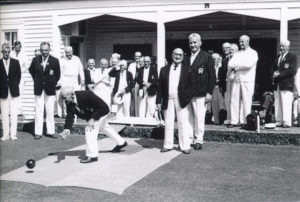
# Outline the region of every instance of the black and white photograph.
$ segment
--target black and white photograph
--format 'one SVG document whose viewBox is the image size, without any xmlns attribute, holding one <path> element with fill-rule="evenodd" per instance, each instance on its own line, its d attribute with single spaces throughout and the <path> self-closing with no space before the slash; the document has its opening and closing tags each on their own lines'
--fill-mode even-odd
<svg viewBox="0 0 300 202">
<path fill-rule="evenodd" d="M 78 0 L 0 0 L 0 202 L 93 202 L 97 201 L 178 202 L 225 202 L 292 202 L 300 200 L 300 0 Z"/>
</svg>

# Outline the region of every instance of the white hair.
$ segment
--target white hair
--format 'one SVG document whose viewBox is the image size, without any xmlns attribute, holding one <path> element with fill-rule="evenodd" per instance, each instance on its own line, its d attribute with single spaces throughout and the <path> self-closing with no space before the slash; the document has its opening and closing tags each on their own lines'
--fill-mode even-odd
<svg viewBox="0 0 300 202">
<path fill-rule="evenodd" d="M 220 58 L 220 54 L 216 53 L 214 53 L 212 54 L 212 58 L 216 59 L 214 58 Z"/>
<path fill-rule="evenodd" d="M 122 60 L 119 62 L 119 66 L 124 65 L 126 68 L 127 66 L 127 61 L 126 60 Z"/>
<path fill-rule="evenodd" d="M 280 45 L 286 46 L 290 46 L 290 41 L 286 39 L 287 40 L 282 40 L 280 41 Z"/>
<path fill-rule="evenodd" d="M 200 34 L 196 33 L 193 33 L 189 35 L 188 39 L 190 40 L 192 38 L 196 38 L 197 40 L 201 40 L 201 38 Z"/>
<path fill-rule="evenodd" d="M 65 51 L 72 51 L 73 53 L 73 49 L 72 46 L 66 46 L 65 49 Z"/>
<path fill-rule="evenodd" d="M 230 48 L 234 50 L 234 51 L 238 51 L 238 45 L 234 43 L 233 42 L 230 46 Z"/>
<path fill-rule="evenodd" d="M 62 86 L 61 89 L 61 96 L 65 96 L 69 94 L 73 93 L 74 89 L 73 90 L 73 86 Z"/>
<path fill-rule="evenodd" d="M 226 43 L 223 43 L 222 47 L 225 48 L 230 48 L 230 43 L 228 42 L 224 42 Z"/>
</svg>

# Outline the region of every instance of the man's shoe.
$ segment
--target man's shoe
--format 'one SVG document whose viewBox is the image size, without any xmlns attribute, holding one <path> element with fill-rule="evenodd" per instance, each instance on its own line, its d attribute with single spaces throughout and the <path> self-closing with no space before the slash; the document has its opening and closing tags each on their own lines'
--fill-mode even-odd
<svg viewBox="0 0 300 202">
<path fill-rule="evenodd" d="M 230 124 L 226 126 L 228 127 L 226 128 L 230 128 L 237 127 L 237 125 L 231 124 Z"/>
<path fill-rule="evenodd" d="M 125 140 L 124 144 L 120 145 L 118 145 L 114 148 L 113 148 L 111 152 L 114 153 L 119 153 L 120 152 L 122 148 L 126 147 L 128 144 Z"/>
<path fill-rule="evenodd" d="M 162 152 L 162 153 L 171 151 L 173 149 L 162 148 L 160 152 Z"/>
<path fill-rule="evenodd" d="M 201 143 L 197 143 L 194 145 L 194 149 L 197 150 L 201 150 L 202 148 L 202 144 Z"/>
<path fill-rule="evenodd" d="M 80 159 L 80 163 L 90 163 L 98 161 L 98 157 L 87 157 L 81 160 Z"/>
<path fill-rule="evenodd" d="M 5 137 L 7 136 L 3 136 L 1 139 L 1 141 L 4 141 L 9 140 L 9 136 Z"/>
<path fill-rule="evenodd" d="M 182 150 L 182 153 L 185 154 L 190 154 L 191 152 L 191 150 L 189 149 L 185 150 Z"/>
<path fill-rule="evenodd" d="M 17 136 L 11 136 L 12 141 L 13 140 L 17 140 L 18 139 Z"/>
<path fill-rule="evenodd" d="M 291 126 L 286 124 L 283 124 L 283 128 L 291 128 Z"/>
<path fill-rule="evenodd" d="M 53 138 L 58 138 L 58 135 L 56 134 L 45 134 L 46 137 Z"/>
<path fill-rule="evenodd" d="M 41 136 L 43 135 L 34 135 L 34 139 L 37 140 L 43 137 Z"/>
</svg>

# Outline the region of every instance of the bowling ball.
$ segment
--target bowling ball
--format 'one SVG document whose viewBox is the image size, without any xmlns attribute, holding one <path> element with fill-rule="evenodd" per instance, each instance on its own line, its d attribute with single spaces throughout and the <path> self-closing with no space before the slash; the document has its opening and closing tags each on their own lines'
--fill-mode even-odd
<svg viewBox="0 0 300 202">
<path fill-rule="evenodd" d="M 27 168 L 32 169 L 35 167 L 35 160 L 31 159 L 29 159 L 26 163 Z"/>
</svg>

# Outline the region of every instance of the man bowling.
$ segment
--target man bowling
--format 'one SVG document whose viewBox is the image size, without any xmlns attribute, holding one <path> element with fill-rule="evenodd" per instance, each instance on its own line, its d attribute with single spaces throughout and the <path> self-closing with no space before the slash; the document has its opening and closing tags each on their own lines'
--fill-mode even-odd
<svg viewBox="0 0 300 202">
<path fill-rule="evenodd" d="M 100 129 L 107 135 L 117 143 L 116 147 L 111 151 L 115 153 L 120 152 L 122 148 L 127 146 L 127 142 L 105 121 L 109 113 L 109 108 L 107 104 L 100 98 L 91 91 L 73 91 L 72 87 L 68 86 L 64 86 L 61 90 L 61 95 L 66 104 L 67 108 L 67 114 L 65 123 L 64 130 L 60 135 L 63 139 L 69 134 L 74 122 L 74 116 L 75 114 L 79 117 L 88 121 L 88 123 L 85 129 L 86 147 L 86 157 L 79 162 L 82 163 L 89 163 L 94 162 L 98 160 L 98 145 L 97 140 Z"/>
</svg>

